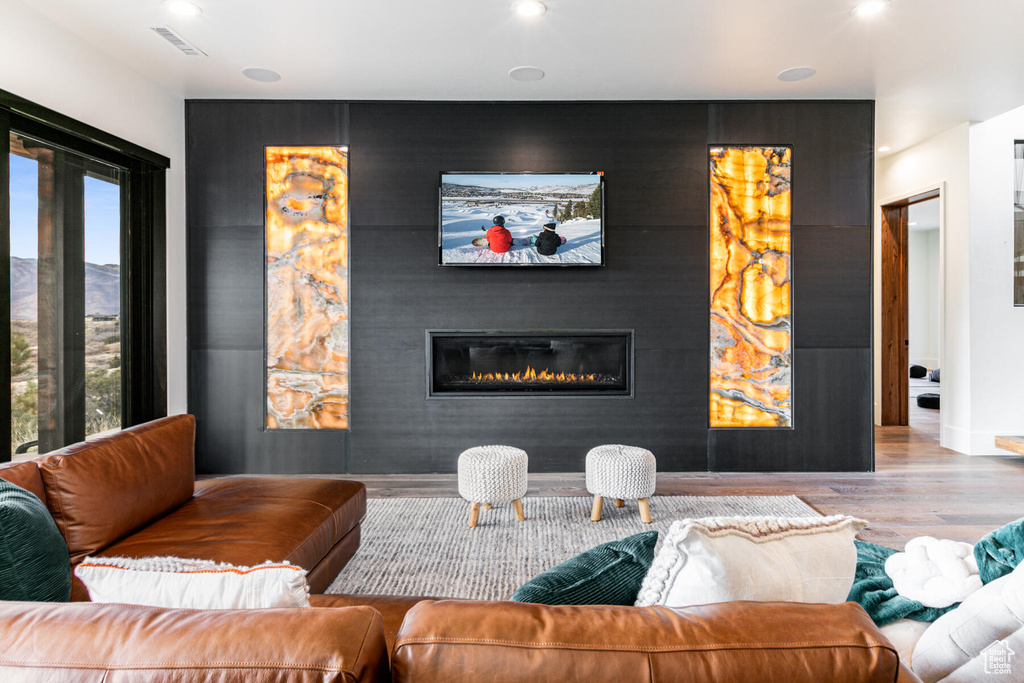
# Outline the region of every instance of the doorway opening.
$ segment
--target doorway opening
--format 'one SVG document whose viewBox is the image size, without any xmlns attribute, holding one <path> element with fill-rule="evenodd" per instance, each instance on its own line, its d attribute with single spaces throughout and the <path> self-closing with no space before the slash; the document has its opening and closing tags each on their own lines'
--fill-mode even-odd
<svg viewBox="0 0 1024 683">
<path fill-rule="evenodd" d="M 881 425 L 911 426 L 939 436 L 942 323 L 941 223 L 942 207 L 940 190 L 936 188 L 882 205 L 881 257 Z"/>
<path fill-rule="evenodd" d="M 908 279 L 909 401 L 908 417 L 909 425 L 937 438 L 939 434 L 941 397 L 940 328 L 940 233 L 939 229 L 940 201 L 938 197 L 908 206 Z"/>
</svg>

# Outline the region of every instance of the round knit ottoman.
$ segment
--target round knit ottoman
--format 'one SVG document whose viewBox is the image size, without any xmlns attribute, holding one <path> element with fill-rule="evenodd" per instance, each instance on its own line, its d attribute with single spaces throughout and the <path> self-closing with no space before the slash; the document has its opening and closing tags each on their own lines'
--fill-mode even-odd
<svg viewBox="0 0 1024 683">
<path fill-rule="evenodd" d="M 588 492 L 594 495 L 594 499 L 591 517 L 592 521 L 600 521 L 604 496 L 615 499 L 616 506 L 623 507 L 625 499 L 637 499 L 641 518 L 644 523 L 652 523 L 648 498 L 654 493 L 656 480 L 656 463 L 654 455 L 648 450 L 637 447 L 621 445 L 602 445 L 589 450 L 586 459 L 586 483 Z"/>
<path fill-rule="evenodd" d="M 458 486 L 460 495 L 471 503 L 469 527 L 476 527 L 481 505 L 490 510 L 492 504 L 511 501 L 518 521 L 525 521 L 521 499 L 526 494 L 528 457 L 526 452 L 517 448 L 501 445 L 472 447 L 461 454 L 458 461 Z"/>
</svg>

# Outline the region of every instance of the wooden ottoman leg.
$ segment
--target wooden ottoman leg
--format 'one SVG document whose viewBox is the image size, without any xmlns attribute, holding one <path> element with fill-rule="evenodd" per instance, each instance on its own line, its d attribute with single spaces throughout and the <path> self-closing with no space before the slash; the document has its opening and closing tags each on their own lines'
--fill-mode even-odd
<svg viewBox="0 0 1024 683">
<path fill-rule="evenodd" d="M 483 509 L 486 510 L 491 510 L 492 508 L 492 504 L 490 503 L 487 503 L 483 504 Z"/>
<path fill-rule="evenodd" d="M 512 501 L 512 503 L 515 510 L 516 517 L 518 521 L 525 521 L 525 516 L 522 504 L 521 499 L 516 499 Z"/>
<path fill-rule="evenodd" d="M 615 498 L 615 506 L 620 508 L 625 506 L 625 501 L 622 499 Z"/>
<path fill-rule="evenodd" d="M 469 527 L 476 527 L 478 523 L 478 520 L 480 508 L 480 504 L 475 502 L 471 504 L 469 522 Z"/>
<path fill-rule="evenodd" d="M 591 520 L 596 522 L 601 520 L 601 515 L 603 503 L 603 499 L 600 495 L 595 495 L 593 503 L 591 516 Z"/>
<path fill-rule="evenodd" d="M 641 519 L 643 523 L 652 523 L 652 519 L 650 513 L 649 502 L 647 498 L 638 499 L 638 501 Z"/>
</svg>

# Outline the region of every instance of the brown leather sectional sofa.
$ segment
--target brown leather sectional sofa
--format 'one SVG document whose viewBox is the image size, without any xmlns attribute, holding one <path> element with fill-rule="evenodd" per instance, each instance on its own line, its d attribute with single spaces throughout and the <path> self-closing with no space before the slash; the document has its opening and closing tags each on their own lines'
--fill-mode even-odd
<svg viewBox="0 0 1024 683">
<path fill-rule="evenodd" d="M 173 682 L 482 681 L 783 681 L 787 683 L 917 681 L 859 606 L 785 603 L 730 603 L 682 609 L 597 606 L 552 606 L 394 596 L 311 595 L 312 609 L 190 610 L 82 603 L 0 603 L 0 681 Z M 194 420 L 189 416 L 175 416 L 123 431 L 115 436 L 69 447 L 30 462 L 0 466 L 0 476 L 33 492 L 46 503 L 69 547 L 73 565 L 88 555 L 176 555 L 245 564 L 286 559 L 307 569 L 312 592 L 321 593 L 358 548 L 360 523 L 365 511 L 365 488 L 359 483 L 328 479 L 268 477 L 226 478 L 194 482 Z M 83 587 L 75 582 L 73 600 L 88 600 Z"/>
</svg>

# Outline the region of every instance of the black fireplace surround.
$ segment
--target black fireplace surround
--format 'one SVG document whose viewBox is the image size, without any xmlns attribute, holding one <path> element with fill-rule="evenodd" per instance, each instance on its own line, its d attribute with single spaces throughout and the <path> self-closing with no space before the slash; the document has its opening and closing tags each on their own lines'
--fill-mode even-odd
<svg viewBox="0 0 1024 683">
<path fill-rule="evenodd" d="M 593 397 L 633 397 L 633 330 L 505 331 L 450 331 L 427 330 L 427 398 Z"/>
</svg>

